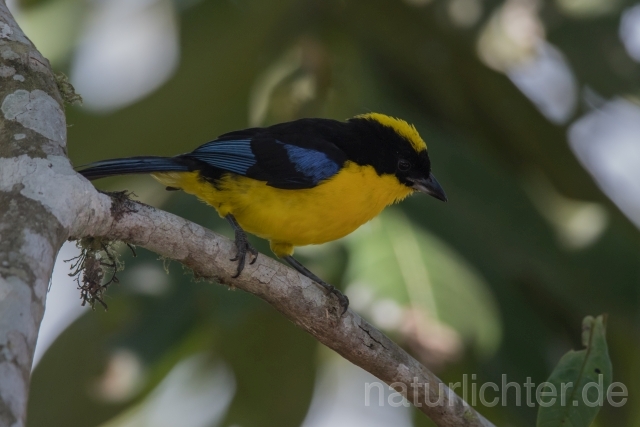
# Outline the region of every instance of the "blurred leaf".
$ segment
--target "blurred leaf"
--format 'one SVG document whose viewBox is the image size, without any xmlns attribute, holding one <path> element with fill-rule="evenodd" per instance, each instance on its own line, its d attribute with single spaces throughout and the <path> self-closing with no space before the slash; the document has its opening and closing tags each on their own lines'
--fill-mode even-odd
<svg viewBox="0 0 640 427">
<path fill-rule="evenodd" d="M 166 377 L 146 399 L 139 404 L 125 411 L 101 426 L 106 427 L 176 426 L 191 427 L 210 425 L 216 425 L 223 416 L 235 392 L 233 373 L 223 364 L 218 361 L 211 360 L 207 355 L 199 354 L 183 360 L 174 367 Z"/>
<path fill-rule="evenodd" d="M 350 260 L 347 276 L 351 283 L 369 287 L 373 290 L 376 300 L 393 299 L 405 309 L 417 309 L 424 315 L 424 320 L 431 319 L 437 323 L 441 322 L 452 327 L 462 338 L 463 342 L 468 342 L 481 354 L 486 356 L 495 351 L 500 341 L 501 327 L 495 303 L 485 282 L 473 268 L 447 244 L 424 230 L 414 226 L 401 210 L 389 208 L 348 240 L 350 249 Z M 377 306 L 375 301 L 368 308 L 370 313 L 375 312 Z"/>
<path fill-rule="evenodd" d="M 637 93 L 640 89 L 640 65 L 631 58 L 626 51 L 619 34 L 620 18 L 620 13 L 605 14 L 595 19 L 572 19 L 558 16 L 551 11 L 546 16 L 554 18 L 549 26 L 549 40 L 560 48 L 570 61 L 572 68 L 580 83 L 604 98 L 610 98 L 620 94 Z M 615 9 L 621 10 L 624 3 L 633 4 L 633 2 L 602 2 L 606 3 L 618 3 Z"/>
<path fill-rule="evenodd" d="M 249 109 L 249 126 L 256 126 L 293 120 L 302 117 L 320 116 L 326 99 L 331 80 L 330 58 L 326 46 L 314 38 L 303 37 L 279 59 L 268 67 L 255 83 L 251 95 Z"/>
<path fill-rule="evenodd" d="M 301 424 L 307 412 L 311 399 L 314 386 L 317 342 L 310 336 L 296 327 L 277 312 L 264 303 L 260 309 L 255 310 L 240 324 L 235 327 L 226 329 L 221 337 L 220 355 L 232 369 L 236 377 L 236 393 L 222 426 L 247 426 L 258 427 L 263 426 L 296 427 Z"/>
<path fill-rule="evenodd" d="M 19 5 L 25 8 L 18 11 L 15 17 L 20 26 L 44 56 L 57 68 L 66 63 L 73 52 L 77 39 L 81 32 L 87 6 L 87 2 L 80 0 L 22 0 Z"/>
<path fill-rule="evenodd" d="M 596 318 L 589 316 L 584 319 L 582 341 L 585 349 L 578 351 L 571 351 L 562 358 L 548 380 L 551 385 L 551 392 L 549 396 L 555 397 L 555 400 L 547 400 L 544 396 L 541 400 L 551 406 L 539 406 L 537 427 L 589 427 L 602 406 L 612 379 L 612 368 L 605 337 L 606 317 L 601 315 Z M 549 393 L 549 385 L 545 386 Z"/>
</svg>

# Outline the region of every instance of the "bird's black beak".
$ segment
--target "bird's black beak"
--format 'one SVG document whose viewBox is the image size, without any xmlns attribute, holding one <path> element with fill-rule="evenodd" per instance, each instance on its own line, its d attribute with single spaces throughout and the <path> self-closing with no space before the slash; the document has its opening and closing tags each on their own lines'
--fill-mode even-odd
<svg viewBox="0 0 640 427">
<path fill-rule="evenodd" d="M 427 194 L 436 198 L 442 201 L 447 201 L 447 197 L 443 189 L 438 182 L 432 173 L 430 173 L 427 179 L 421 178 L 409 178 L 415 184 L 411 187 L 418 191 Z"/>
</svg>

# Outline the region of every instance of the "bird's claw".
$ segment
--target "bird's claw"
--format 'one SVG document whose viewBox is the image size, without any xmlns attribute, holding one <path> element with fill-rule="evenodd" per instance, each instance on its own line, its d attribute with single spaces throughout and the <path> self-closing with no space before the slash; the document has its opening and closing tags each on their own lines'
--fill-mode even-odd
<svg viewBox="0 0 640 427">
<path fill-rule="evenodd" d="M 235 257 L 230 259 L 230 261 L 238 261 L 237 271 L 235 275 L 232 276 L 232 278 L 236 278 L 240 275 L 243 270 L 245 266 L 246 259 L 247 253 L 250 253 L 253 257 L 249 264 L 254 264 L 257 259 L 258 255 L 258 251 L 248 242 L 246 235 L 240 233 L 236 233 L 235 240 L 236 247 L 237 249 L 237 253 Z"/>
<path fill-rule="evenodd" d="M 335 295 L 338 300 L 339 303 L 342 308 L 341 316 L 345 314 L 349 306 L 349 301 L 348 297 L 335 287 L 327 284 L 328 285 L 327 290 L 327 295 L 331 294 Z"/>
</svg>

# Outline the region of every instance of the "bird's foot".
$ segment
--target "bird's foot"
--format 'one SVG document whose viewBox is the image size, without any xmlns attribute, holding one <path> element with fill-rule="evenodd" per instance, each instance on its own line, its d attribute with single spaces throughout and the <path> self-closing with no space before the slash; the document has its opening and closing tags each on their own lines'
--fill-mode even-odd
<svg viewBox="0 0 640 427">
<path fill-rule="evenodd" d="M 227 220 L 233 228 L 235 233 L 235 243 L 237 251 L 236 256 L 229 261 L 238 261 L 237 273 L 231 277 L 236 279 L 244 269 L 247 255 L 247 253 L 251 254 L 253 258 L 250 262 L 251 265 L 257 260 L 258 252 L 249 242 L 246 234 L 232 215 L 228 214 L 226 217 Z"/>
<path fill-rule="evenodd" d="M 235 236 L 235 244 L 237 249 L 237 253 L 235 257 L 230 259 L 230 261 L 238 261 L 237 271 L 235 275 L 232 276 L 232 278 L 236 278 L 240 275 L 243 270 L 245 266 L 247 256 L 248 252 L 252 257 L 252 258 L 249 264 L 254 264 L 257 259 L 258 255 L 258 251 L 250 244 L 245 233 L 236 231 Z"/>
<path fill-rule="evenodd" d="M 334 286 L 320 280 L 319 284 L 324 287 L 328 295 L 332 294 L 335 295 L 342 309 L 341 316 L 346 312 L 349 306 L 349 298 Z"/>
</svg>

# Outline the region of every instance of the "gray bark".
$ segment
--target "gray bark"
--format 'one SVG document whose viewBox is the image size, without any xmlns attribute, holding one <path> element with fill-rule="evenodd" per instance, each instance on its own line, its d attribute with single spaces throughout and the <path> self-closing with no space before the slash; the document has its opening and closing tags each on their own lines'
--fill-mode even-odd
<svg viewBox="0 0 640 427">
<path fill-rule="evenodd" d="M 4 2 L 0 1 L 0 273 L 0 426 L 24 426 L 25 422 L 30 370 L 39 326 L 43 315 L 47 290 L 57 252 L 68 234 L 68 224 L 53 201 L 60 194 L 42 183 L 61 166 L 68 171 L 72 171 L 66 155 L 66 127 L 63 107 L 54 76 L 48 63 L 25 36 L 12 18 Z"/>
</svg>

